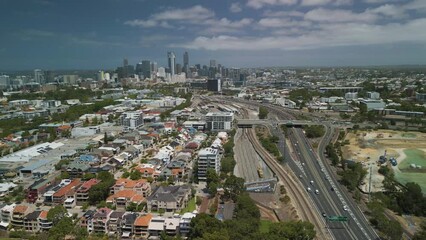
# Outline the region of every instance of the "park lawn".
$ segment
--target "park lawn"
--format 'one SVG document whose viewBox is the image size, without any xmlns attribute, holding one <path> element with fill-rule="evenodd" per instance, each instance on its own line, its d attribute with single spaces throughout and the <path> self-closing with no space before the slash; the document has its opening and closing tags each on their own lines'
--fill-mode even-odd
<svg viewBox="0 0 426 240">
<path fill-rule="evenodd" d="M 192 211 L 196 210 L 196 197 L 193 197 L 188 203 L 187 207 L 182 210 L 181 210 L 180 214 L 182 214 L 188 212 L 194 212 Z"/>
<path fill-rule="evenodd" d="M 260 233 L 268 233 L 270 228 L 270 225 L 274 222 L 272 222 L 268 220 L 262 220 L 261 218 L 259 228 Z"/>
</svg>

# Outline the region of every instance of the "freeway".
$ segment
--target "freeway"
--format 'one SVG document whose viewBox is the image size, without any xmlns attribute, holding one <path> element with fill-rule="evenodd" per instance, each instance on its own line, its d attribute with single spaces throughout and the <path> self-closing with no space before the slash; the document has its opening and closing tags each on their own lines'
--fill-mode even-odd
<svg viewBox="0 0 426 240">
<path fill-rule="evenodd" d="M 379 238 L 359 208 L 347 194 L 337 183 L 336 178 L 330 169 L 331 169 L 325 161 L 325 157 L 320 152 L 320 159 L 307 140 L 301 129 L 291 129 L 292 134 L 289 136 L 292 143 L 291 148 L 295 150 L 295 154 L 291 154 L 285 143 L 285 137 L 281 130 L 277 128 L 278 124 L 281 120 L 294 120 L 293 116 L 280 107 L 256 102 L 232 99 L 234 101 L 253 106 L 263 106 L 267 108 L 270 114 L 276 115 L 277 120 L 272 120 L 269 126 L 273 128 L 271 132 L 276 133 L 280 140 L 278 144 L 279 148 L 290 168 L 298 175 L 302 175 L 300 181 L 306 189 L 310 184 L 311 179 L 315 182 L 310 189 L 317 189 L 321 192 L 317 195 L 312 192 L 311 196 L 315 204 L 315 207 L 328 215 L 344 215 L 349 217 L 350 221 L 341 225 L 341 228 L 335 228 L 335 224 L 330 229 L 336 239 L 379 239 Z M 328 127 L 324 139 L 320 142 L 319 151 L 323 153 L 325 147 L 334 135 Z M 331 123 L 323 122 L 327 127 Z M 342 208 L 346 205 L 347 212 Z M 334 191 L 330 190 L 332 186 Z"/>
<path fill-rule="evenodd" d="M 311 187 L 311 196 L 318 208 L 328 216 L 347 216 L 350 222 L 341 224 L 341 226 L 336 228 L 336 224 L 329 225 L 331 231 L 336 239 L 379 239 L 377 235 L 368 223 L 367 219 L 363 215 L 360 210 L 341 188 L 336 182 L 335 176 L 329 174 L 330 170 L 326 168 L 327 164 L 324 164 L 322 159 L 318 158 L 316 152 L 309 143 L 301 129 L 293 128 L 289 130 L 289 139 L 291 143 L 291 148 L 294 149 L 294 159 L 298 160 L 302 164 L 297 164 L 293 161 L 287 161 L 289 165 L 295 173 L 299 173 L 303 177 L 299 179 L 306 188 Z M 333 136 L 332 131 L 327 131 L 325 138 L 321 143 L 320 149 L 330 141 Z M 291 159 L 290 153 L 283 144 L 279 144 L 280 151 L 286 156 L 286 159 Z M 278 134 L 281 143 L 284 136 L 280 130 L 276 129 L 273 132 Z M 278 117 L 290 117 L 286 114 L 279 114 Z M 270 125 L 276 126 L 275 121 Z M 347 211 L 343 210 L 344 206 L 346 206 Z M 318 189 L 319 194 L 314 193 Z M 278 109 L 274 109 L 276 113 Z"/>
</svg>

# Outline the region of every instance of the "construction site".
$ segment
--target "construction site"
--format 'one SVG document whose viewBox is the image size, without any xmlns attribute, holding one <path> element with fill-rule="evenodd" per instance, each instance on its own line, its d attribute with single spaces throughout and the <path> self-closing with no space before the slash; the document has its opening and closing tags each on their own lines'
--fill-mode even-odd
<svg viewBox="0 0 426 240">
<path fill-rule="evenodd" d="M 365 131 L 349 132 L 346 136 L 345 140 L 347 144 L 342 147 L 343 158 L 352 161 L 362 163 L 368 172 L 366 179 L 361 187 L 364 192 L 373 192 L 382 190 L 383 175 L 378 173 L 380 166 L 387 166 L 393 169 L 396 180 L 403 184 L 410 182 L 415 182 L 421 186 L 423 192 L 426 193 L 426 134 L 418 132 L 409 132 L 386 130 L 380 130 L 376 131 Z"/>
</svg>

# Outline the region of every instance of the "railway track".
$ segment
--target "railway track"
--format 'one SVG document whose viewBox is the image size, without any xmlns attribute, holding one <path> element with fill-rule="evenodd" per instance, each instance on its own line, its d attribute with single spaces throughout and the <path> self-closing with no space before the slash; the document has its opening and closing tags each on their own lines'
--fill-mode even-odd
<svg viewBox="0 0 426 240">
<path fill-rule="evenodd" d="M 243 134 L 245 134 L 253 145 L 257 153 L 263 157 L 265 162 L 268 166 L 286 186 L 288 194 L 293 201 L 291 202 L 296 205 L 296 207 L 298 214 L 302 220 L 308 221 L 314 224 L 317 234 L 317 239 L 332 239 L 324 229 L 324 225 L 312 208 L 313 204 L 309 202 L 309 198 L 306 194 L 304 190 L 301 190 L 296 182 L 293 178 L 293 174 L 287 171 L 262 147 L 254 133 L 252 129 L 243 129 Z"/>
</svg>

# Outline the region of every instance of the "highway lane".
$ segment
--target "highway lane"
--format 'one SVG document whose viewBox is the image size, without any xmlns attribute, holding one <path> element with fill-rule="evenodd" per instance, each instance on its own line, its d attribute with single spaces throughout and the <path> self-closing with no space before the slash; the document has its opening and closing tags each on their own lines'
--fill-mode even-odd
<svg viewBox="0 0 426 240">
<path fill-rule="evenodd" d="M 379 239 L 379 237 L 372 227 L 369 224 L 367 219 L 358 206 L 354 201 L 348 194 L 346 190 L 338 184 L 335 185 L 336 192 L 344 194 L 339 195 L 340 199 L 344 201 L 350 210 L 348 211 L 352 218 L 356 219 L 356 223 L 359 228 L 368 236 L 372 239 Z M 325 125 L 326 128 L 326 132 L 324 137 L 320 143 L 318 147 L 317 155 L 319 156 L 319 160 L 323 163 L 323 166 L 327 172 L 332 173 L 329 176 L 332 183 L 338 182 L 337 181 L 336 177 L 329 164 L 327 164 L 327 160 L 324 153 L 325 149 L 328 144 L 338 133 L 335 128 L 329 125 Z"/>
<path fill-rule="evenodd" d="M 313 184 L 308 183 L 308 185 L 312 190 L 311 197 L 318 201 L 322 207 L 322 211 L 329 216 L 343 216 L 347 215 L 343 208 L 343 206 L 338 199 L 335 193 L 331 191 L 331 185 L 327 182 L 326 177 L 328 178 L 325 172 L 321 171 L 321 168 L 318 163 L 316 158 L 312 154 L 313 149 L 309 147 L 301 129 L 291 129 L 289 132 L 291 133 L 289 137 L 295 149 L 298 153 L 299 159 L 306 164 L 304 164 L 306 173 L 308 177 L 303 182 L 308 182 L 313 181 Z M 358 237 L 363 233 L 355 233 L 347 223 L 329 223 L 331 230 L 337 239 L 366 239 L 362 237 Z M 320 191 L 318 195 L 313 192 L 316 190 Z"/>
<path fill-rule="evenodd" d="M 331 195 L 326 200 L 321 197 L 317 198 L 322 200 L 320 204 L 319 200 L 314 203 L 320 208 L 326 209 L 332 213 L 339 213 L 339 211 L 343 211 L 343 205 L 347 205 L 349 209 L 348 214 L 354 219 L 355 224 L 352 223 L 348 224 L 346 228 L 338 229 L 331 229 L 336 239 L 379 239 L 377 235 L 369 224 L 367 220 L 358 207 L 351 198 L 346 195 L 348 193 L 341 191 L 341 187 L 337 184 L 334 184 L 337 182 L 335 178 L 330 172 L 328 164 L 324 164 L 321 160 L 319 164 L 324 168 L 325 174 L 329 179 L 319 178 L 318 183 L 324 182 L 323 183 L 322 187 L 327 186 L 327 182 L 335 189 L 336 196 Z M 255 102 L 242 101 L 240 100 L 239 102 L 257 106 L 263 106 L 267 107 L 270 113 L 277 115 L 279 119 L 294 119 L 293 117 L 278 106 L 271 106 Z M 278 144 L 281 151 L 286 158 L 287 159 L 291 159 L 285 145 L 284 136 L 281 136 Z M 288 160 L 286 162 L 297 175 L 301 172 L 299 167 L 295 162 Z M 328 144 L 330 138 L 331 139 L 328 132 L 321 144 Z M 310 171 L 304 170 L 308 176 L 314 178 L 319 176 Z M 309 158 L 315 159 L 319 159 L 313 151 L 307 150 L 311 153 L 307 155 L 313 155 Z M 329 201 L 335 206 L 329 206 L 328 208 L 322 205 L 323 203 Z M 276 122 L 271 125 L 275 127 L 274 133 L 281 132 L 276 127 Z M 313 147 L 307 143 L 310 149 Z M 307 148 L 305 144 L 303 144 L 305 149 Z M 320 167 L 317 172 L 321 172 Z M 304 136 L 300 139 L 306 139 Z M 307 186 L 306 182 L 302 183 Z M 306 156 L 306 149 L 305 154 Z"/>
</svg>

